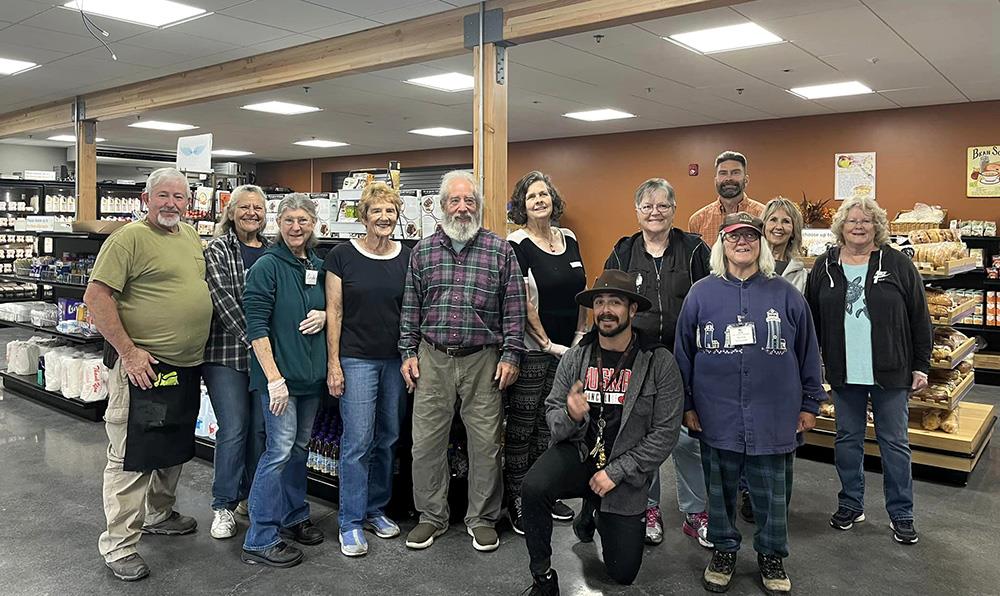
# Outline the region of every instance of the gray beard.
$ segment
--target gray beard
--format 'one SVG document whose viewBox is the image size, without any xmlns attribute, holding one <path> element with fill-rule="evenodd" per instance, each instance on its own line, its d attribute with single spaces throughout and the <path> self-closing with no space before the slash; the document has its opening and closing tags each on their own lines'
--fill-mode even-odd
<svg viewBox="0 0 1000 596">
<path fill-rule="evenodd" d="M 179 215 L 174 215 L 172 214 L 168 215 L 158 214 L 156 218 L 157 224 L 164 228 L 169 229 L 176 228 L 179 224 L 181 219 Z"/>
<path fill-rule="evenodd" d="M 462 243 L 466 243 L 472 239 L 481 227 L 482 220 L 478 212 L 473 217 L 472 221 L 467 223 L 458 222 L 451 216 L 445 215 L 444 219 L 441 224 L 442 229 L 449 238 L 456 242 Z"/>
</svg>

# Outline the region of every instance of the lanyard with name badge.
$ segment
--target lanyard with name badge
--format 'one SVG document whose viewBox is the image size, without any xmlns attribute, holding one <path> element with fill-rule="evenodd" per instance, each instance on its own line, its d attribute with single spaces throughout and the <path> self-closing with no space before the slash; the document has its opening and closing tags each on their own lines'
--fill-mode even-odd
<svg viewBox="0 0 1000 596">
<path fill-rule="evenodd" d="M 598 430 L 598 435 L 593 448 L 589 453 L 589 457 L 596 457 L 595 465 L 598 470 L 603 469 L 607 463 L 607 455 L 605 451 L 604 432 L 607 423 L 604 417 L 604 408 L 606 387 L 603 374 L 602 349 L 598 343 L 596 347 L 597 351 L 598 383 L 598 389 L 601 400 L 597 424 Z M 611 384 L 620 374 L 632 351 L 635 340 L 634 334 L 628 345 L 620 358 L 608 380 Z"/>
</svg>

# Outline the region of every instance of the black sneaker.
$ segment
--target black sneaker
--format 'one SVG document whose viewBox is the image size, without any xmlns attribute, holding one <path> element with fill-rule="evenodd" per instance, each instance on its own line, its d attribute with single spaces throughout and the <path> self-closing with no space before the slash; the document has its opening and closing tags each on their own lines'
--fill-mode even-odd
<svg viewBox="0 0 1000 596">
<path fill-rule="evenodd" d="M 557 500 L 553 506 L 552 515 L 552 519 L 560 521 L 570 521 L 574 519 L 575 513 L 572 509 L 561 501 Z"/>
<path fill-rule="evenodd" d="M 507 510 L 512 528 L 517 535 L 525 535 L 523 517 L 523 509 L 520 497 L 517 497 L 509 503 Z"/>
<path fill-rule="evenodd" d="M 303 554 L 301 550 L 284 542 L 279 543 L 267 549 L 259 550 L 249 550 L 243 549 L 241 555 L 241 560 L 250 565 L 255 565 L 260 564 L 280 568 L 287 568 L 297 565 L 303 561 Z"/>
<path fill-rule="evenodd" d="M 316 545 L 322 543 L 325 538 L 325 534 L 308 519 L 288 528 L 280 528 L 279 533 L 282 537 L 290 539 L 304 545 Z"/>
<path fill-rule="evenodd" d="M 844 531 L 851 529 L 855 523 L 860 523 L 865 521 L 865 516 L 863 512 L 856 512 L 841 506 L 830 518 L 830 524 L 833 528 Z"/>
<path fill-rule="evenodd" d="M 712 558 L 703 575 L 703 587 L 707 590 L 714 593 L 721 593 L 728 590 L 735 569 L 737 554 L 735 551 L 731 552 L 722 552 L 715 549 Z"/>
<path fill-rule="evenodd" d="M 546 576 L 534 576 L 532 585 L 523 592 L 522 595 L 527 594 L 527 596 L 559 596 L 559 589 L 557 575 L 554 569 L 550 569 Z"/>
<path fill-rule="evenodd" d="M 741 518 L 746 522 L 753 525 L 755 523 L 751 500 L 749 491 L 743 490 L 740 493 L 740 504 L 739 513 Z"/>
<path fill-rule="evenodd" d="M 575 518 L 572 525 L 573 531 L 577 538 L 582 543 L 588 543 L 593 542 L 594 534 L 596 530 L 596 523 L 594 518 L 596 514 L 594 505 L 589 499 L 583 499 L 582 507 L 580 513 Z"/>
<path fill-rule="evenodd" d="M 890 527 L 893 531 L 893 537 L 899 543 L 908 545 L 917 543 L 919 539 L 912 520 L 895 520 L 890 523 Z"/>
<path fill-rule="evenodd" d="M 789 594 L 791 590 L 791 583 L 783 567 L 783 562 L 781 557 L 774 555 L 766 555 L 758 553 L 758 564 L 761 575 L 763 585 L 767 593 L 772 596 L 778 595 Z"/>
</svg>

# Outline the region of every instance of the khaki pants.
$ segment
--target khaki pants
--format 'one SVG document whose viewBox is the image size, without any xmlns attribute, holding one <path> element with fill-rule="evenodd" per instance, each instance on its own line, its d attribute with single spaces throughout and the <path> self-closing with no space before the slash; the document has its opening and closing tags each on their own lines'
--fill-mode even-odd
<svg viewBox="0 0 1000 596">
<path fill-rule="evenodd" d="M 443 529 L 448 526 L 450 514 L 447 498 L 450 478 L 447 451 L 456 398 L 460 401 L 460 414 L 467 431 L 469 452 L 468 505 L 465 521 L 467 527 L 494 526 L 500 514 L 502 502 L 501 459 L 502 397 L 493 379 L 499 359 L 498 348 L 491 347 L 465 357 L 450 357 L 421 341 L 418 353 L 420 375 L 415 393 L 412 426 L 412 468 L 414 504 L 420 515 L 420 521 Z"/>
<path fill-rule="evenodd" d="M 109 441 L 103 487 L 103 502 L 108 529 L 100 536 L 98 547 L 102 556 L 109 562 L 123 558 L 136 552 L 136 545 L 140 540 L 142 526 L 160 523 L 171 515 L 175 499 L 175 494 L 182 466 L 178 465 L 143 473 L 123 471 L 129 409 L 129 384 L 120 359 L 109 372 L 109 387 L 108 406 L 105 414 L 106 430 Z"/>
</svg>

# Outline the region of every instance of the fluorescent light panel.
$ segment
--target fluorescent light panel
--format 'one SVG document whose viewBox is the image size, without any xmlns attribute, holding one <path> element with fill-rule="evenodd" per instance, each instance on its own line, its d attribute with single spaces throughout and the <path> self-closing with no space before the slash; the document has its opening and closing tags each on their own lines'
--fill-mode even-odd
<svg viewBox="0 0 1000 596">
<path fill-rule="evenodd" d="M 212 155 L 230 157 L 235 157 L 251 155 L 254 153 L 248 151 L 234 150 L 224 149 L 212 150 Z"/>
<path fill-rule="evenodd" d="M 409 131 L 409 133 L 427 136 L 438 137 L 445 137 L 472 134 L 468 131 L 443 127 L 430 127 L 432 128 L 414 129 Z"/>
<path fill-rule="evenodd" d="M 406 80 L 405 82 L 442 91 L 453 92 L 472 90 L 474 87 L 474 80 L 472 76 L 456 72 L 417 78 Z"/>
<path fill-rule="evenodd" d="M 320 148 L 328 148 L 346 146 L 349 144 L 343 142 L 317 139 L 309 139 L 311 140 L 298 141 L 294 143 L 296 145 Z"/>
<path fill-rule="evenodd" d="M 780 43 L 785 40 L 776 35 L 751 22 L 741 24 L 708 29 L 672 35 L 663 39 L 674 42 L 690 50 L 705 54 L 717 52 L 721 52 Z"/>
<path fill-rule="evenodd" d="M 196 126 L 187 124 L 166 122 L 151 120 L 146 121 L 141 121 L 127 125 L 130 127 L 157 130 L 174 132 L 190 130 L 199 128 Z"/>
<path fill-rule="evenodd" d="M 635 118 L 634 114 L 614 109 L 605 108 L 586 111 L 574 112 L 563 114 L 566 117 L 590 122 L 612 120 L 618 119 Z"/>
<path fill-rule="evenodd" d="M 61 135 L 56 135 L 48 138 L 48 140 L 53 141 L 73 143 L 77 142 L 76 141 L 76 137 L 72 135 L 66 134 Z M 95 142 L 104 142 L 107 140 L 99 137 L 95 137 Z"/>
<path fill-rule="evenodd" d="M 0 75 L 14 75 L 39 66 L 36 63 L 25 61 L 4 58 L 0 58 Z"/>
<path fill-rule="evenodd" d="M 806 99 L 819 99 L 873 93 L 872 89 L 858 81 L 845 82 L 792 88 L 788 91 Z"/>
<path fill-rule="evenodd" d="M 198 18 L 211 14 L 203 9 L 167 0 L 72 0 L 63 4 L 63 8 L 80 11 L 82 4 L 83 11 L 89 14 L 99 15 L 118 20 L 154 27 L 163 27 Z"/>
<path fill-rule="evenodd" d="M 294 115 L 312 112 L 321 111 L 321 108 L 312 106 L 279 101 L 270 101 L 242 106 L 241 109 L 286 115 Z"/>
</svg>

